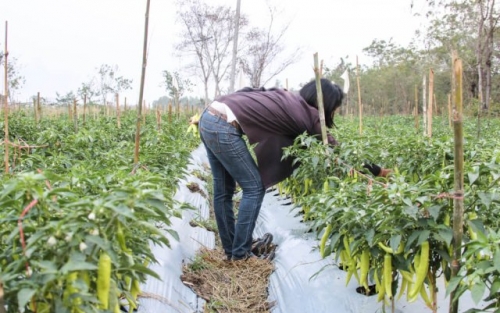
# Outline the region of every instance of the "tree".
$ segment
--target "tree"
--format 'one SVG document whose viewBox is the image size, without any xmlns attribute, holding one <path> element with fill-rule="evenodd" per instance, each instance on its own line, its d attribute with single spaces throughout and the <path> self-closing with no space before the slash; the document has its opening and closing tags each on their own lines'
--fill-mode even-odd
<svg viewBox="0 0 500 313">
<path fill-rule="evenodd" d="M 421 87 L 420 83 L 423 75 L 427 75 L 430 67 L 435 67 L 435 72 L 448 71 L 440 67 L 434 62 L 432 65 L 426 62 L 423 53 L 411 45 L 407 48 L 394 44 L 391 40 L 387 41 L 383 40 L 374 40 L 370 46 L 362 50 L 374 59 L 374 66 L 365 73 L 373 72 L 376 68 L 377 79 L 371 78 L 371 85 L 374 93 L 378 93 L 379 97 L 364 98 L 383 108 L 383 113 L 397 113 L 407 110 L 409 102 L 414 102 L 414 92 L 415 86 Z M 365 83 L 369 76 L 363 75 L 361 80 Z M 436 94 L 444 97 L 446 93 L 440 94 L 436 92 Z"/>
<path fill-rule="evenodd" d="M 276 8 L 268 5 L 269 15 L 270 19 L 267 28 L 254 28 L 249 31 L 245 37 L 246 47 L 244 54 L 241 58 L 241 62 L 244 72 L 249 78 L 253 87 L 257 88 L 263 86 L 284 70 L 290 65 L 296 62 L 301 52 L 301 48 L 296 48 L 290 53 L 283 57 L 282 56 L 285 50 L 285 46 L 283 40 L 290 23 L 288 23 L 280 29 L 275 32 L 275 22 L 278 12 Z M 280 56 L 282 61 L 278 61 Z"/>
<path fill-rule="evenodd" d="M 162 73 L 165 80 L 163 83 L 170 97 L 174 99 L 175 104 L 179 104 L 179 99 L 183 96 L 186 91 L 190 92 L 193 85 L 189 79 L 185 79 L 181 78 L 178 72 L 174 72 L 172 73 L 166 70 Z"/>
<path fill-rule="evenodd" d="M 235 31 L 233 37 L 233 46 L 231 62 L 230 81 L 229 89 L 229 93 L 235 92 L 234 91 L 236 72 L 237 55 L 238 51 L 238 43 L 239 31 Z M 239 29 L 240 14 L 241 0 L 237 0 L 236 12 L 234 24 L 235 24 L 235 29 Z"/>
<path fill-rule="evenodd" d="M 490 105 L 491 96 L 492 74 L 496 65 L 498 65 L 498 57 L 493 54 L 496 44 L 494 35 L 498 30 L 499 10 L 494 0 L 468 0 L 436 1 L 426 0 L 431 9 L 427 15 L 430 19 L 430 25 L 424 37 L 428 44 L 434 48 L 445 47 L 447 62 L 449 62 L 449 55 L 453 49 L 460 52 L 460 56 L 464 63 L 464 84 L 468 85 L 469 97 L 479 99 L 483 109 L 487 109 Z"/>
<path fill-rule="evenodd" d="M 230 45 L 234 37 L 235 25 L 234 21 L 235 13 L 229 6 L 210 6 L 198 0 L 189 0 L 187 1 L 178 1 L 178 15 L 183 26 L 180 36 L 181 40 L 176 46 L 176 50 L 185 55 L 190 55 L 195 57 L 196 61 L 191 67 L 197 76 L 200 76 L 204 84 L 205 100 L 206 105 L 208 102 L 208 89 L 211 76 L 215 85 L 215 90 L 214 97 L 221 93 L 220 83 L 227 76 L 231 63 Z M 248 23 L 245 16 L 240 16 L 239 27 L 240 32 Z"/>
<path fill-rule="evenodd" d="M 77 93 L 77 95 L 83 100 L 86 96 L 88 103 L 93 103 L 95 97 L 99 96 L 99 92 L 96 88 L 95 81 L 95 79 L 92 79 L 88 82 L 83 82 L 80 88 L 78 88 Z"/>
<path fill-rule="evenodd" d="M 478 74 L 479 97 L 482 103 L 483 110 L 487 110 L 490 104 L 492 69 L 492 59 L 494 48 L 494 34 L 497 29 L 497 26 L 499 18 L 499 12 L 495 10 L 495 0 L 477 0 L 476 4 L 478 13 L 478 26 L 477 47 L 476 51 Z M 484 85 L 484 96 L 482 92 Z"/>
<path fill-rule="evenodd" d="M 62 106 L 69 106 L 73 103 L 76 98 L 76 97 L 73 91 L 70 91 L 65 94 L 66 95 L 58 94 L 60 93 L 56 92 L 56 101 L 57 105 Z"/>
<path fill-rule="evenodd" d="M 22 88 L 25 83 L 25 77 L 21 75 L 19 71 L 19 67 L 17 64 L 17 58 L 11 58 L 9 53 L 9 59 L 7 69 L 8 88 L 8 92 L 9 102 L 12 103 L 14 102 L 16 91 Z M 0 67 L 3 68 L 4 64 L 3 52 L 0 52 Z"/>
<path fill-rule="evenodd" d="M 106 105 L 107 97 L 110 93 L 115 94 L 125 90 L 131 89 L 132 79 L 127 79 L 122 76 L 118 76 L 118 65 L 112 66 L 106 64 L 102 64 L 98 71 L 98 94 L 102 99 L 102 104 Z"/>
</svg>

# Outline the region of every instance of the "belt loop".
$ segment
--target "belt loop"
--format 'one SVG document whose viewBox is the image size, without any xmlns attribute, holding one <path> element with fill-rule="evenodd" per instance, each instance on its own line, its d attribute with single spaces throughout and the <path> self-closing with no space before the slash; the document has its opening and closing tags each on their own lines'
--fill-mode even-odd
<svg viewBox="0 0 500 313">
<path fill-rule="evenodd" d="M 210 106 L 206 108 L 207 109 L 209 113 L 222 119 L 227 122 L 227 116 L 214 108 Z M 234 127 L 239 131 L 242 133 L 243 133 L 241 127 L 236 120 L 229 123 L 229 122 L 227 123 Z"/>
</svg>

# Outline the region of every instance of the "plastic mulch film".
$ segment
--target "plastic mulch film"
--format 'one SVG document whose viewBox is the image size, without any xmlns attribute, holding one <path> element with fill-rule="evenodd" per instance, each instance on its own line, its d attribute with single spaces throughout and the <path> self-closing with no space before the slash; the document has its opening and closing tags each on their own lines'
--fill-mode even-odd
<svg viewBox="0 0 500 313">
<path fill-rule="evenodd" d="M 179 182 L 177 191 L 174 198 L 181 203 L 187 203 L 197 210 L 183 210 L 182 219 L 172 217 L 172 225 L 169 227 L 179 234 L 179 242 L 172 238 L 170 242 L 171 248 L 152 245 L 153 252 L 160 264 L 152 264 L 148 267 L 161 277 L 161 281 L 154 278 L 149 278 L 146 283 L 141 286 L 142 293 L 139 299 L 139 304 L 138 312 L 149 313 L 168 312 L 183 313 L 203 312 L 204 300 L 200 298 L 189 288 L 183 284 L 180 278 L 183 264 L 194 258 L 197 250 L 204 246 L 210 248 L 215 248 L 215 234 L 199 227 L 193 227 L 189 224 L 192 219 L 208 219 L 209 213 L 209 206 L 207 201 L 199 192 L 192 192 L 185 186 L 189 183 L 195 182 L 207 194 L 205 183 L 190 173 L 196 170 L 203 170 L 201 165 L 205 162 L 206 156 L 205 149 L 201 146 L 191 153 L 191 161 L 187 169 L 188 175 Z"/>
<path fill-rule="evenodd" d="M 358 285 L 354 276 L 346 287 L 346 273 L 337 267 L 333 257 L 321 259 L 318 249 L 319 237 L 313 232 L 309 232 L 307 224 L 301 222 L 301 216 L 296 215 L 301 209 L 290 204 L 290 200 L 284 199 L 277 195 L 277 191 L 269 191 L 265 196 L 254 233 L 254 238 L 259 237 L 268 232 L 274 235 L 273 243 L 278 245 L 274 262 L 275 270 L 270 277 L 269 292 L 269 301 L 276 302 L 271 313 L 372 313 L 391 312 L 391 306 L 377 301 L 377 296 L 366 296 L 355 292 Z M 192 193 L 185 186 L 187 182 L 197 182 L 206 193 L 206 184 L 193 176 L 188 176 L 180 185 L 175 199 L 186 202 L 197 208 L 197 212 L 185 211 L 182 219 L 176 219 L 172 226 L 180 235 L 180 242 L 172 241 L 172 249 L 154 247 L 155 256 L 160 260 L 160 264 L 150 267 L 162 277 L 162 281 L 151 278 L 142 286 L 145 296 L 140 298 L 139 312 L 188 312 L 192 313 L 203 312 L 204 300 L 200 299 L 180 281 L 183 262 L 187 262 L 194 257 L 196 250 L 203 246 L 214 247 L 214 234 L 200 228 L 190 226 L 189 221 L 196 217 L 208 218 L 208 204 L 206 199 L 197 193 Z M 394 313 L 415 313 L 432 312 L 420 298 L 409 304 L 404 294 L 395 304 Z M 208 163 L 204 147 L 200 146 L 191 154 L 192 163 L 188 169 L 188 174 L 194 169 L 203 170 Z M 449 297 L 445 298 L 445 287 L 443 281 L 439 278 L 438 289 L 438 312 L 443 313 L 448 312 L 449 304 Z M 469 292 L 460 297 L 460 313 L 474 306 Z M 482 307 L 485 303 L 481 303 L 475 307 Z"/>
</svg>

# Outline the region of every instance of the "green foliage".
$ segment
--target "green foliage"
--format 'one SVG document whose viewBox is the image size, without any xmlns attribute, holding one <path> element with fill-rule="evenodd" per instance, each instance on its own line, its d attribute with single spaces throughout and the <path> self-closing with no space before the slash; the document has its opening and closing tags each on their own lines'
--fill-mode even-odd
<svg viewBox="0 0 500 313">
<path fill-rule="evenodd" d="M 183 131 L 187 118 L 175 119 L 158 133 L 153 116 L 149 116 L 142 131 L 140 164 L 133 164 L 135 112 L 126 112 L 122 118 L 122 128 L 118 129 L 114 118 L 103 117 L 95 120 L 91 119 L 75 133 L 70 120 L 43 120 L 37 128 L 30 116 L 21 111 L 9 115 L 11 142 L 20 141 L 40 147 L 10 151 L 10 173 L 0 176 L 0 221 L 3 226 L 0 232 L 0 279 L 3 283 L 9 312 L 34 311 L 33 305 L 37 304 L 37 312 L 62 310 L 84 312 L 97 312 L 98 304 L 96 296 L 97 266 L 100 252 L 105 251 L 112 259 L 111 279 L 119 294 L 130 295 L 130 280 L 144 281 L 149 276 L 158 277 L 146 265 L 150 262 L 157 262 L 151 250 L 151 244 L 170 246 L 171 240 L 178 240 L 178 234 L 170 228 L 172 218 L 180 215 L 182 206 L 173 199 L 178 180 L 183 176 L 190 152 L 200 142 Z M 25 208 L 36 201 L 29 211 Z"/>
<path fill-rule="evenodd" d="M 188 268 L 193 272 L 197 272 L 210 268 L 211 264 L 210 264 L 204 259 L 204 255 L 202 254 L 197 254 L 194 258 L 191 263 L 188 264 Z"/>
<path fill-rule="evenodd" d="M 118 75 L 119 69 L 117 65 L 113 66 L 107 64 L 103 64 L 98 70 L 98 79 L 96 95 L 101 96 L 102 100 L 102 104 L 106 104 L 108 94 L 114 94 L 122 92 L 120 91 L 131 89 L 132 80 L 123 77 Z"/>
<path fill-rule="evenodd" d="M 191 92 L 194 85 L 189 79 L 183 79 L 177 71 L 172 73 L 167 70 L 163 71 L 164 83 L 166 90 L 171 98 L 176 99 L 176 103 L 186 92 Z"/>
<path fill-rule="evenodd" d="M 383 119 L 365 119 L 366 130 L 361 137 L 356 131 L 357 121 L 343 120 L 333 134 L 342 144 L 333 150 L 314 139 L 305 135 L 298 138 L 293 146 L 286 149 L 285 155 L 293 157 L 300 165 L 282 186 L 304 210 L 304 217 L 320 235 L 328 225 L 327 240 L 324 249 L 324 256 L 333 254 L 336 260 L 343 263 L 350 259 L 352 267 L 358 265 L 363 250 L 368 249 L 370 253 L 370 274 L 381 275 L 386 252 L 379 244 L 401 253 L 393 252 L 391 268 L 395 271 L 416 274 L 422 242 L 428 241 L 430 246 L 428 276 L 424 283 L 434 290 L 436 285 L 432 282 L 441 271 L 446 279 L 450 279 L 451 244 L 453 235 L 453 221 L 449 219 L 453 214 L 454 169 L 452 132 L 444 119 L 435 118 L 434 138 L 424 137 L 412 127 L 412 119 L 404 117 L 388 117 Z M 500 195 L 500 152 L 497 141 L 490 138 L 500 138 L 500 125 L 498 120 L 491 119 L 484 123 L 484 132 L 492 135 L 488 140 L 475 138 L 476 119 L 471 119 L 465 123 L 465 147 L 464 155 L 465 187 L 464 206 L 465 210 L 464 243 L 467 270 L 463 271 L 460 278 L 469 282 L 465 287 L 461 285 L 460 294 L 471 287 L 474 300 L 483 299 L 483 293 L 490 289 L 490 298 L 495 297 L 499 287 L 494 282 L 499 279 L 496 263 L 498 239 L 485 238 L 499 235 L 491 230 L 499 229 Z M 383 167 L 393 169 L 394 173 L 387 178 L 374 177 L 362 168 L 365 162 L 373 162 Z M 481 284 L 474 283 L 481 279 L 487 279 Z M 476 257 L 479 250 L 484 257 Z"/>
</svg>

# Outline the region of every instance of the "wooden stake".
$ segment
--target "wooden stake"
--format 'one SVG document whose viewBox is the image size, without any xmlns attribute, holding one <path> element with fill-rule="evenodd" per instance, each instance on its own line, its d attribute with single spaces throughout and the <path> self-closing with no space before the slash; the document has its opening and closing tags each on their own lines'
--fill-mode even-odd
<svg viewBox="0 0 500 313">
<path fill-rule="evenodd" d="M 452 125 L 452 118 L 451 101 L 451 94 L 448 94 L 448 114 L 449 126 L 451 129 Z"/>
<path fill-rule="evenodd" d="M 321 85 L 321 74 L 322 76 L 321 70 L 319 67 L 318 57 L 318 53 L 314 53 L 314 70 L 316 81 L 317 98 L 319 115 L 320 119 L 321 128 L 323 144 L 327 145 L 328 143 L 327 133 L 326 129 L 325 114 L 324 107 L 322 90 Z"/>
<path fill-rule="evenodd" d="M 170 101 L 168 104 L 168 115 L 169 123 L 173 122 L 172 121 L 172 104 Z"/>
<path fill-rule="evenodd" d="M 9 174 L 9 139 L 8 116 L 8 109 L 9 111 L 8 104 L 8 51 L 7 46 L 8 40 L 8 23 L 6 20 L 5 25 L 5 37 L 4 60 L 4 117 L 4 132 L 5 136 L 4 141 L 4 153 L 5 175 Z"/>
<path fill-rule="evenodd" d="M 120 111 L 119 98 L 119 94 L 117 93 L 115 94 L 116 108 L 117 123 L 117 127 L 120 128 L 121 128 Z"/>
<path fill-rule="evenodd" d="M 87 97 L 85 93 L 83 101 L 83 117 L 82 115 L 83 120 L 83 124 L 84 126 L 86 122 L 86 118 L 87 104 Z"/>
<path fill-rule="evenodd" d="M 462 250 L 463 219 L 464 209 L 464 176 L 463 135 L 463 124 L 462 85 L 462 60 L 458 58 L 456 51 L 453 54 L 453 114 L 454 136 L 454 192 L 453 231 L 453 252 L 451 266 L 451 279 L 457 276 L 461 266 Z M 455 290 L 450 293 L 450 306 L 449 313 L 458 313 L 459 300 L 454 301 L 455 295 Z"/>
<path fill-rule="evenodd" d="M 419 121 L 418 112 L 418 108 L 416 105 L 414 108 L 415 125 L 415 127 L 418 132 L 419 126 Z"/>
<path fill-rule="evenodd" d="M 40 99 L 40 92 L 38 92 L 37 95 L 37 108 L 38 118 L 40 122 L 42 118 L 42 111 Z"/>
<path fill-rule="evenodd" d="M 141 128 L 141 104 L 143 101 L 144 88 L 146 68 L 147 62 L 147 45 L 149 17 L 150 0 L 147 0 L 145 18 L 145 25 L 144 36 L 143 51 L 142 68 L 141 77 L 140 94 L 138 104 L 138 108 L 136 124 L 135 146 L 134 153 L 134 163 L 138 165 L 139 159 L 140 132 Z"/>
<path fill-rule="evenodd" d="M 432 138 L 432 128 L 433 108 L 433 98 L 434 100 L 433 92 L 434 78 L 434 74 L 433 69 L 429 69 L 429 83 L 428 90 L 429 94 L 428 103 L 427 114 L 428 112 L 427 123 L 428 128 L 427 132 L 427 136 Z"/>
<path fill-rule="evenodd" d="M 142 119 L 144 126 L 146 122 L 147 107 L 146 109 L 146 102 L 144 99 L 142 105 L 143 106 L 143 110 Z"/>
<path fill-rule="evenodd" d="M 360 84 L 359 69 L 358 56 L 356 56 L 356 66 L 357 72 L 356 70 L 357 75 L 357 79 L 358 95 L 359 114 L 359 130 L 361 136 L 362 134 L 362 125 L 363 127 L 362 118 L 362 104 L 361 99 Z"/>
<path fill-rule="evenodd" d="M 426 77 L 424 74 L 422 85 L 423 94 L 422 92 L 423 102 L 422 106 L 423 110 L 423 126 L 424 136 L 427 136 L 428 127 L 427 126 L 427 120 L 428 116 L 427 111 L 426 90 Z"/>
<path fill-rule="evenodd" d="M 436 95 L 434 92 L 433 96 L 434 112 L 435 115 L 439 115 L 439 112 L 437 104 Z"/>
<path fill-rule="evenodd" d="M 33 98 L 33 105 L 34 113 L 35 121 L 35 125 L 38 126 L 38 118 L 37 105 L 36 100 L 37 99 Z"/>
<path fill-rule="evenodd" d="M 419 113 L 418 96 L 418 87 L 419 86 L 415 85 L 415 104 L 414 109 L 415 123 L 415 127 L 418 133 L 419 125 Z"/>
<path fill-rule="evenodd" d="M 160 131 L 161 131 L 161 114 L 160 107 L 158 104 L 156 108 L 157 125 L 157 130 Z"/>
<path fill-rule="evenodd" d="M 75 133 L 78 132 L 78 124 L 77 101 L 75 97 L 73 104 L 73 117 L 74 127 Z"/>
</svg>

